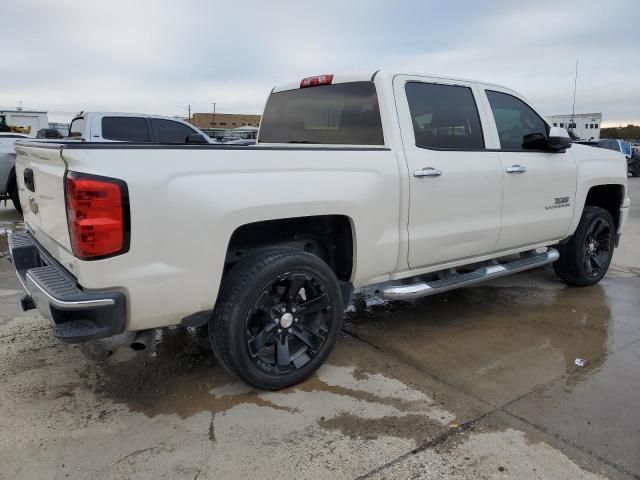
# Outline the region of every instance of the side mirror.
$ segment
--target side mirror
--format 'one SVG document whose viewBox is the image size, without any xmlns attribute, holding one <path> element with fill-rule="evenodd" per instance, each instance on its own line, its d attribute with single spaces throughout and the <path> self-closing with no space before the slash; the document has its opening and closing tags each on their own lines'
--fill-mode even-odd
<svg viewBox="0 0 640 480">
<path fill-rule="evenodd" d="M 186 143 L 191 144 L 207 144 L 209 143 L 202 134 L 192 134 L 187 137 L 186 142 Z"/>
<path fill-rule="evenodd" d="M 557 127 L 551 127 L 549 133 L 548 138 L 547 145 L 550 150 L 557 151 L 562 151 L 570 148 L 573 142 L 567 131 L 563 128 Z"/>
</svg>

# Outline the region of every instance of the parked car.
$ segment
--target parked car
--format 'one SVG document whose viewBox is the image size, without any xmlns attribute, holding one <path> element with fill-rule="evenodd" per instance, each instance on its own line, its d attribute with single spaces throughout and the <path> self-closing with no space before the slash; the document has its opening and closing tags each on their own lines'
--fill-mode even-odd
<svg viewBox="0 0 640 480">
<path fill-rule="evenodd" d="M 12 234 L 9 241 L 14 266 L 28 293 L 22 300 L 23 309 L 36 308 L 51 321 L 54 336 L 65 342 L 80 342 L 135 331 L 137 345 L 148 343 L 151 328 L 208 324 L 210 343 L 221 364 L 249 384 L 262 389 L 280 389 L 303 381 L 325 361 L 337 340 L 353 288 L 376 284 L 385 299 L 410 300 L 552 263 L 559 278 L 572 285 L 593 285 L 604 277 L 629 214 L 625 158 L 611 151 L 573 144 L 565 129 L 553 127 L 517 92 L 497 85 L 466 80 L 378 71 L 354 75 L 321 75 L 274 88 L 266 104 L 256 146 L 239 147 L 104 143 L 63 141 L 49 144 L 19 141 L 17 165 L 20 195 L 25 205 L 26 232 Z"/>
<path fill-rule="evenodd" d="M 27 134 L 8 132 L 0 132 L 0 200 L 5 202 L 10 199 L 18 212 L 22 213 L 21 207 L 18 194 L 18 186 L 16 181 L 15 166 L 16 152 L 15 154 L 14 144 L 16 140 L 30 138 Z"/>
<path fill-rule="evenodd" d="M 631 157 L 628 161 L 628 170 L 631 175 L 635 177 L 640 177 L 640 151 L 634 150 Z"/>
<path fill-rule="evenodd" d="M 630 144 L 624 141 L 617 139 L 602 139 L 596 143 L 599 148 L 604 148 L 622 153 L 625 157 L 627 159 L 628 171 L 632 176 L 640 176 L 640 158 L 636 153 L 635 157 Z"/>
<path fill-rule="evenodd" d="M 226 145 L 237 145 L 242 146 L 255 145 L 256 143 L 256 139 L 233 138 L 232 138 L 223 142 Z"/>
<path fill-rule="evenodd" d="M 90 142 L 128 142 L 151 143 L 169 143 L 173 144 L 190 143 L 214 143 L 210 138 L 197 128 L 185 122 L 175 118 L 153 115 L 126 113 L 102 112 L 81 112 L 72 121 L 69 128 L 69 139 Z"/>
</svg>

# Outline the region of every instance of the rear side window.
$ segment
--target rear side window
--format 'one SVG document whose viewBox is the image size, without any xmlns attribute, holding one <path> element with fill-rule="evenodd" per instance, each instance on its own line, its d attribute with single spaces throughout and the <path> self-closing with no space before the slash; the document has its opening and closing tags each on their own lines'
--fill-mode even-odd
<svg viewBox="0 0 640 480">
<path fill-rule="evenodd" d="M 408 82 L 405 88 L 414 130 L 416 146 L 423 148 L 436 148 L 462 150 L 473 150 L 484 149 L 484 140 L 478 113 L 471 89 L 467 87 L 415 82 Z"/>
<path fill-rule="evenodd" d="M 383 145 L 384 141 L 376 90 L 373 82 L 352 82 L 340 84 L 317 86 L 275 93 L 269 97 L 261 122 L 259 141 L 265 143 L 337 144 L 354 145 Z"/>
<path fill-rule="evenodd" d="M 518 150 L 529 149 L 545 149 L 548 133 L 546 123 L 534 110 L 521 100 L 511 95 L 499 92 L 487 90 L 486 92 L 496 124 L 502 149 Z M 560 126 L 565 127 L 561 122 Z"/>
<path fill-rule="evenodd" d="M 81 138 L 84 133 L 85 122 L 84 118 L 76 118 L 71 122 L 68 138 Z"/>
<path fill-rule="evenodd" d="M 171 120 L 161 119 L 151 119 L 152 124 L 158 141 L 162 143 L 186 143 L 189 136 L 198 132 L 185 125 Z"/>
<path fill-rule="evenodd" d="M 102 137 L 107 140 L 134 142 L 150 142 L 150 137 L 147 122 L 145 118 L 137 117 L 127 117 L 114 116 L 110 117 L 103 117 L 102 122 Z"/>
</svg>

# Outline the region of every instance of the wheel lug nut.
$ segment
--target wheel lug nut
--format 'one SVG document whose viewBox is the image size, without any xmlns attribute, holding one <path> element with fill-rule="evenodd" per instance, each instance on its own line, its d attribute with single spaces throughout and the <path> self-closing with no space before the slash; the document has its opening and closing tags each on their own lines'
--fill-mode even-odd
<svg viewBox="0 0 640 480">
<path fill-rule="evenodd" d="M 288 330 L 288 333 L 292 333 L 292 329 L 290 327 Z"/>
<path fill-rule="evenodd" d="M 295 317 L 294 322 L 298 322 L 299 320 L 300 319 L 296 318 Z"/>
<path fill-rule="evenodd" d="M 283 331 L 280 329 L 281 328 L 277 329 L 277 333 L 281 333 Z"/>
</svg>

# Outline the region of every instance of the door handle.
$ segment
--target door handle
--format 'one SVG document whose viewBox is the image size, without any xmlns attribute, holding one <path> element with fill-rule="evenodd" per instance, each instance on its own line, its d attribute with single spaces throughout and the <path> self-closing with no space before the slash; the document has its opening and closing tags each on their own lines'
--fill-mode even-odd
<svg viewBox="0 0 640 480">
<path fill-rule="evenodd" d="M 443 171 L 430 167 L 426 168 L 424 168 L 420 170 L 417 170 L 413 172 L 414 177 L 436 177 L 441 175 Z"/>
<path fill-rule="evenodd" d="M 528 169 L 524 166 L 518 165 L 516 164 L 506 168 L 506 172 L 509 173 L 525 173 L 527 170 Z"/>
</svg>

